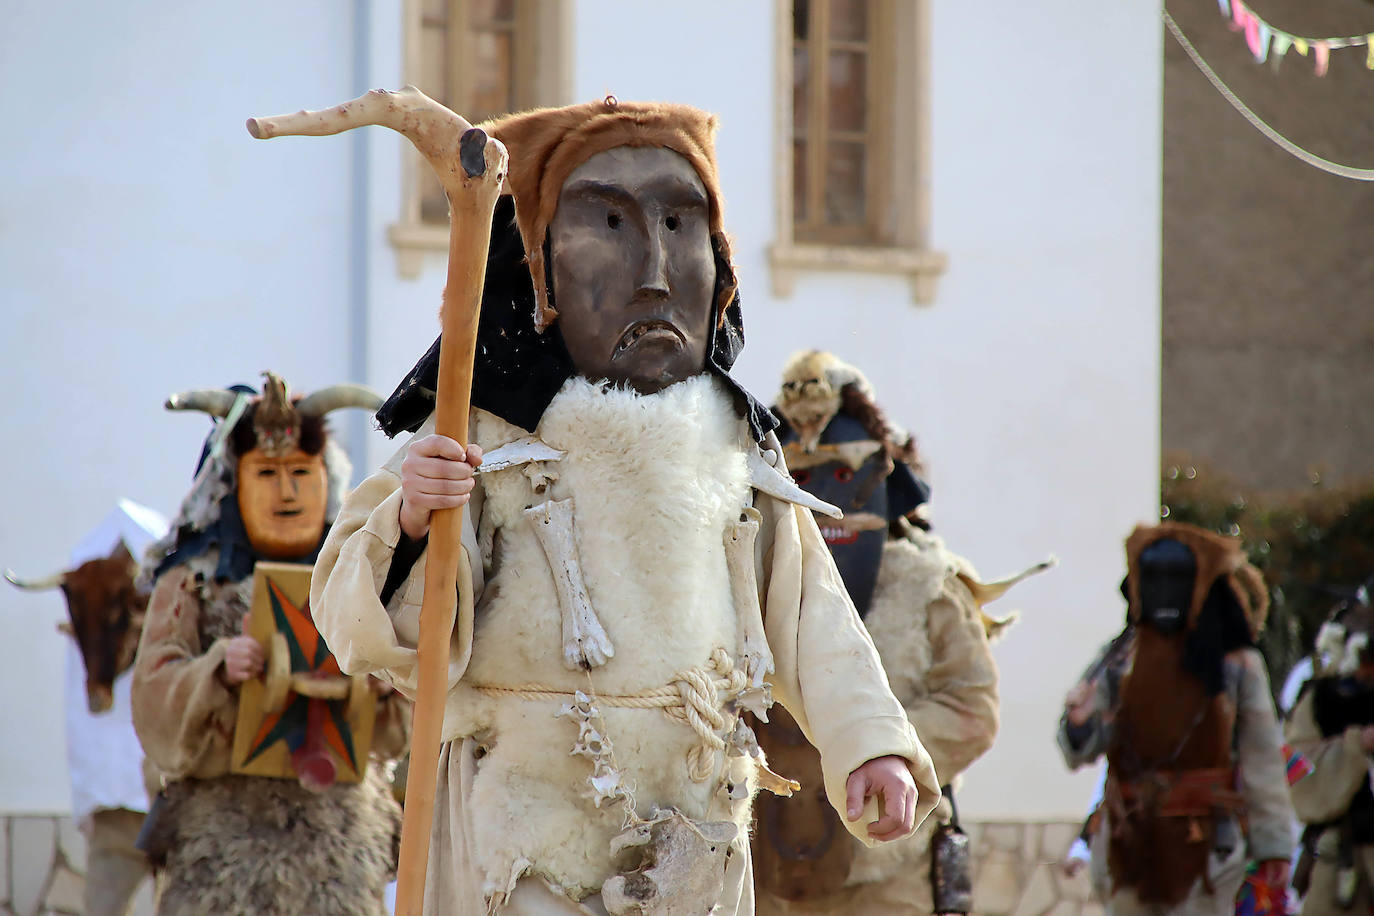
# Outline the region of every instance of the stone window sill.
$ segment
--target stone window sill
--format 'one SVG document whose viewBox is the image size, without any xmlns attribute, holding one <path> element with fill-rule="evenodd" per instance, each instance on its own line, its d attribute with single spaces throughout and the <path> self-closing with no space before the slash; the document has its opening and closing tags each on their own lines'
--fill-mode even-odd
<svg viewBox="0 0 1374 916">
<path fill-rule="evenodd" d="M 445 225 L 436 225 L 414 222 L 400 222 L 388 226 L 388 239 L 396 252 L 398 273 L 402 278 L 415 279 L 421 274 L 425 254 L 430 253 L 446 254 L 449 247 L 449 227 Z"/>
<path fill-rule="evenodd" d="M 926 306 L 934 301 L 938 279 L 947 267 L 947 256 L 941 252 L 909 248 L 865 247 L 807 244 L 775 244 L 769 248 L 769 262 L 772 279 L 772 291 L 775 298 L 788 298 L 794 293 L 797 274 L 805 272 L 856 271 L 869 273 L 905 275 L 909 279 L 913 303 Z"/>
</svg>

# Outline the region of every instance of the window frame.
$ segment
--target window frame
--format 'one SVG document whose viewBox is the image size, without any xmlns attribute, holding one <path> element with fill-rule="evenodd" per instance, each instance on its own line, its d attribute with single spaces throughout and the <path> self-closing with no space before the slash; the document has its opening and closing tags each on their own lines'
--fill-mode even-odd
<svg viewBox="0 0 1374 916">
<path fill-rule="evenodd" d="M 571 0 L 516 0 L 514 47 L 519 78 L 515 95 L 517 109 L 569 104 L 573 79 L 573 5 Z M 387 237 L 397 256 L 397 271 L 402 278 L 413 279 L 421 274 L 426 253 L 448 251 L 449 224 L 423 221 L 421 213 L 422 193 L 421 177 L 428 166 L 410 143 L 403 144 L 400 211 L 397 221 L 388 226 Z M 406 85 L 418 85 L 422 80 L 422 21 L 424 0 L 403 0 L 403 77 Z M 472 82 L 467 66 L 474 56 L 464 52 L 470 36 L 464 28 L 451 30 L 446 41 L 445 82 L 465 93 Z M 468 0 L 446 0 L 450 22 L 464 22 Z"/>
<path fill-rule="evenodd" d="M 946 269 L 947 257 L 929 247 L 930 181 L 930 111 L 929 72 L 930 0 L 874 0 L 867 73 L 870 98 L 887 99 L 868 107 L 869 161 L 866 178 L 866 216 L 863 229 L 798 227 L 794 218 L 793 127 L 793 0 L 774 0 L 775 70 L 775 240 L 768 250 L 773 296 L 786 299 L 793 294 L 800 273 L 841 270 L 904 275 L 909 279 L 913 301 L 926 305 L 934 300 L 938 278 Z M 825 92 L 824 83 L 812 86 L 808 126 L 808 141 L 814 143 L 818 125 L 815 103 Z M 821 28 L 828 19 L 829 0 L 811 1 L 828 9 L 819 19 Z M 807 189 L 815 203 L 815 185 L 809 183 Z M 826 60 L 817 65 L 823 78 Z M 819 26 L 813 17 L 812 35 Z M 887 202 L 902 201 L 895 209 Z"/>
</svg>

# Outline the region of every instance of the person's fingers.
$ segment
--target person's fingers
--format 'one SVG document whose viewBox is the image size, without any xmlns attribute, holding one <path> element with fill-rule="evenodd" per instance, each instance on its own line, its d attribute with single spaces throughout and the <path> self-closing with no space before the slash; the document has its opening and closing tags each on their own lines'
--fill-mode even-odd
<svg viewBox="0 0 1374 916">
<path fill-rule="evenodd" d="M 454 508 L 465 505 L 470 500 L 470 493 L 466 493 L 447 495 L 438 495 L 418 493 L 405 497 L 406 501 L 411 507 L 412 515 L 416 509 L 431 513 L 436 510 Z"/>
<path fill-rule="evenodd" d="M 916 795 L 913 789 L 902 780 L 890 781 L 876 788 L 882 800 L 882 816 L 876 821 L 869 825 L 868 832 L 872 838 L 884 841 L 901 838 L 909 834 L 913 828 L 916 808 Z"/>
<path fill-rule="evenodd" d="M 456 462 L 463 462 L 466 457 L 466 449 L 452 438 L 436 434 L 432 434 L 413 443 L 408 452 L 408 456 L 436 457 L 450 460 Z"/>
<path fill-rule="evenodd" d="M 416 492 L 431 495 L 458 495 L 470 492 L 475 487 L 475 482 L 471 477 L 463 478 L 440 478 L 418 475 L 409 477 L 410 489 Z"/>
<path fill-rule="evenodd" d="M 902 826 L 901 801 L 883 796 L 882 801 L 883 812 L 879 819 L 868 826 L 868 832 L 871 837 L 881 840 L 888 840 L 902 835 Z"/>
<path fill-rule="evenodd" d="M 439 457 L 409 457 L 402 464 L 402 476 L 440 480 L 464 480 L 473 477 L 473 468 L 462 460 L 457 461 Z"/>
<path fill-rule="evenodd" d="M 467 464 L 474 468 L 481 466 L 483 456 L 483 450 L 479 445 L 473 444 L 469 444 L 467 448 Z"/>
<path fill-rule="evenodd" d="M 850 774 L 846 786 L 846 809 L 848 821 L 856 821 L 862 815 L 865 797 L 869 792 L 869 783 L 866 773 L 861 769 Z"/>
</svg>

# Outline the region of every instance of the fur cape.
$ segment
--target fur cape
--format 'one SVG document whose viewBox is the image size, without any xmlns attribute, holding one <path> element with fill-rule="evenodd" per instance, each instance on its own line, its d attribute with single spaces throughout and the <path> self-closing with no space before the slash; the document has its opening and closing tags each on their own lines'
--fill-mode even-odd
<svg viewBox="0 0 1374 916">
<path fill-rule="evenodd" d="M 388 912 L 381 893 L 394 873 L 399 841 L 400 811 L 374 764 L 362 783 L 336 785 L 324 793 L 311 792 L 292 780 L 238 776 L 172 782 L 167 789 L 169 819 L 176 823 L 168 851 L 158 912 L 164 916 L 189 916 L 193 914 L 254 914 L 258 916 L 385 916 Z"/>
</svg>

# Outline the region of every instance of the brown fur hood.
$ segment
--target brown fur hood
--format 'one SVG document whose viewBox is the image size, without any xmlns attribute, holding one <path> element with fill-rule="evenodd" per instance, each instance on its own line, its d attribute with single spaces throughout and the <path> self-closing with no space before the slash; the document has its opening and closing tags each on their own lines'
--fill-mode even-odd
<svg viewBox="0 0 1374 916">
<path fill-rule="evenodd" d="M 1126 541 L 1128 566 L 1127 583 L 1127 596 L 1130 603 L 1129 614 L 1132 623 L 1138 623 L 1140 601 L 1139 562 L 1142 551 L 1153 542 L 1169 538 L 1179 541 L 1191 550 L 1197 562 L 1197 571 L 1191 605 L 1188 612 L 1187 628 L 1191 630 L 1196 624 L 1208 593 L 1217 579 L 1224 577 L 1249 622 L 1252 638 L 1257 637 L 1265 625 L 1269 603 L 1268 592 L 1259 571 L 1247 561 L 1239 539 L 1218 534 L 1190 524 L 1174 522 L 1166 522 L 1153 526 L 1138 525 Z"/>
<path fill-rule="evenodd" d="M 517 222 L 527 254 L 536 296 L 536 327 L 547 328 L 557 316 L 548 299 L 543 245 L 565 181 L 576 168 L 596 154 L 621 146 L 666 148 L 683 156 L 700 176 L 708 195 L 710 233 L 724 262 L 729 262 L 729 248 L 723 229 L 722 202 L 714 144 L 717 121 L 714 115 L 687 105 L 651 102 L 620 102 L 610 95 L 603 100 L 558 108 L 537 109 L 506 116 L 480 125 L 508 148 L 509 162 L 505 191 L 514 197 Z M 717 298 L 722 313 L 734 296 L 734 283 Z"/>
</svg>

